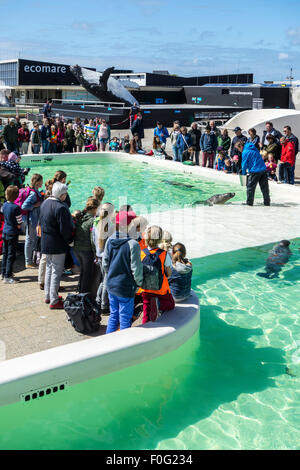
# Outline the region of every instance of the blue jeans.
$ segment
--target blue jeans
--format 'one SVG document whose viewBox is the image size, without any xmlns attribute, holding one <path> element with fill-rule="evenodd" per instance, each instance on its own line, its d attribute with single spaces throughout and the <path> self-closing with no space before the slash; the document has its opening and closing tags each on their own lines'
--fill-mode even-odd
<svg viewBox="0 0 300 470">
<path fill-rule="evenodd" d="M 295 165 L 293 166 L 288 170 L 289 176 L 290 184 L 294 185 L 295 184 L 294 180 L 295 176 Z"/>
<path fill-rule="evenodd" d="M 172 146 L 173 158 L 174 161 L 179 161 L 179 148 L 178 150 L 177 146 Z"/>
<path fill-rule="evenodd" d="M 48 140 L 42 140 L 42 153 L 45 154 L 49 153 L 50 143 Z"/>
<path fill-rule="evenodd" d="M 39 154 L 40 148 L 40 144 L 33 144 L 32 147 L 33 154 Z"/>
<path fill-rule="evenodd" d="M 25 263 L 28 264 L 32 264 L 32 258 L 37 236 L 36 233 L 36 227 L 31 225 L 28 221 L 28 224 L 26 225 L 26 229 L 25 248 L 24 246 L 25 254 Z"/>
<path fill-rule="evenodd" d="M 110 313 L 106 333 L 107 334 L 111 333 L 117 330 L 120 324 L 120 330 L 126 329 L 131 327 L 133 313 L 134 311 L 134 298 L 121 298 L 109 293 Z"/>
</svg>

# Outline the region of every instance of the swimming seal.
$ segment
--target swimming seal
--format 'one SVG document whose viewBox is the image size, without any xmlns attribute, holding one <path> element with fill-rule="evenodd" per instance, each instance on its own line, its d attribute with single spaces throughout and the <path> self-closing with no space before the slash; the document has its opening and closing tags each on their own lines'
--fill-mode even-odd
<svg viewBox="0 0 300 470">
<path fill-rule="evenodd" d="M 163 180 L 162 182 L 166 184 L 187 188 L 194 188 L 194 186 L 183 183 L 178 182 L 169 180 Z"/>
<path fill-rule="evenodd" d="M 69 67 L 71 72 L 85 89 L 102 101 L 107 102 L 124 102 L 127 106 L 131 106 L 135 103 L 139 103 L 123 85 L 121 81 L 111 77 L 111 73 L 114 71 L 114 67 L 107 68 L 103 73 L 101 73 L 84 68 L 78 65 L 74 65 Z"/>
<path fill-rule="evenodd" d="M 197 201 L 193 203 L 193 206 L 200 204 L 212 206 L 216 204 L 224 204 L 229 200 L 235 197 L 235 193 L 226 193 L 222 194 L 219 194 L 215 195 L 204 201 Z"/>
<path fill-rule="evenodd" d="M 269 252 L 269 256 L 266 261 L 266 265 L 265 267 L 266 273 L 257 273 L 257 277 L 258 276 L 266 278 L 271 279 L 279 277 L 279 273 L 284 265 L 288 262 L 290 257 L 292 253 L 289 248 L 290 242 L 287 240 L 282 240 L 281 242 L 274 246 L 272 250 Z"/>
</svg>

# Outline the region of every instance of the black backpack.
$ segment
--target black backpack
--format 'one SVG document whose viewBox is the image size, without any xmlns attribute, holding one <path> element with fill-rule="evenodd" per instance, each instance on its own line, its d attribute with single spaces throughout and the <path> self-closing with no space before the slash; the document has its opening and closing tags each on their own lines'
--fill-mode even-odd
<svg viewBox="0 0 300 470">
<path fill-rule="evenodd" d="M 66 311 L 68 319 L 76 331 L 82 333 L 91 333 L 99 330 L 100 326 L 101 316 L 97 304 L 94 302 L 89 293 L 83 293 L 81 294 L 68 294 L 64 302 L 64 310 Z"/>
<path fill-rule="evenodd" d="M 143 251 L 146 255 L 142 262 L 143 264 L 143 281 L 142 288 L 146 290 L 153 290 L 157 291 L 161 289 L 163 282 L 163 278 L 161 261 L 159 257 L 163 250 L 159 249 L 153 254 L 146 248 Z"/>
</svg>

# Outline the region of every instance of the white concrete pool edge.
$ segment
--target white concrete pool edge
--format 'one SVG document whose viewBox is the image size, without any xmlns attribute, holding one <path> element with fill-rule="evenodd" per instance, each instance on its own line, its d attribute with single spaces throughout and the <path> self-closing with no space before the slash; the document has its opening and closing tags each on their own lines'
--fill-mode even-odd
<svg viewBox="0 0 300 470">
<path fill-rule="evenodd" d="M 199 330 L 200 320 L 199 303 L 196 295 L 193 293 L 187 301 L 177 305 L 173 311 L 166 313 L 155 322 L 106 335 L 58 347 L 7 361 L 0 362 L 0 407 L 22 400 L 26 396 L 32 396 L 32 393 L 47 389 L 52 389 L 60 384 L 74 385 L 89 380 L 153 359 L 178 348 L 188 340 Z"/>
<path fill-rule="evenodd" d="M 110 373 L 157 357 L 177 348 L 195 334 L 199 327 L 200 322 L 199 305 L 197 297 L 194 293 L 189 302 L 177 306 L 174 311 L 166 314 L 157 322 L 105 336 L 59 347 L 0 363 L 0 406 L 19 401 L 21 396 L 27 393 L 66 382 L 71 385 Z M 266 208 L 259 206 L 254 208 L 238 207 L 236 203 L 221 206 L 184 209 L 156 214 L 152 214 L 150 222 L 154 223 L 155 217 L 163 217 L 166 222 L 165 229 L 174 230 L 177 238 L 181 236 L 179 229 L 184 226 L 189 228 L 179 241 L 190 245 L 191 258 L 195 258 L 230 251 L 224 245 L 224 240 L 234 240 L 236 250 L 250 246 L 257 246 L 281 238 L 278 234 L 280 223 L 284 225 L 284 238 L 295 238 L 299 233 L 300 188 L 284 185 L 270 185 L 275 201 L 294 203 L 296 207 L 276 207 Z M 100 155 L 132 161 L 137 161 L 169 170 L 234 184 L 240 184 L 237 176 L 198 167 L 189 167 L 173 161 L 161 161 L 140 155 L 117 154 L 108 152 Z M 53 155 L 55 160 L 94 156 L 88 153 Z M 29 155 L 23 159 L 24 163 L 28 161 L 47 161 L 50 155 Z M 167 224 L 168 214 L 176 220 L 176 224 Z M 259 236 L 263 225 L 263 236 Z M 187 219 L 192 226 L 186 225 Z"/>
</svg>

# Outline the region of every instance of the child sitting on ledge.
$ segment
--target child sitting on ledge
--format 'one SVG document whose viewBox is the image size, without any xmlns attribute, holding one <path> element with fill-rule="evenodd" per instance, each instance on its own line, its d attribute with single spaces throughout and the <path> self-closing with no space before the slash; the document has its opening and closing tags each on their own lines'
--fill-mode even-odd
<svg viewBox="0 0 300 470">
<path fill-rule="evenodd" d="M 85 152 L 93 152 L 97 151 L 97 147 L 95 142 L 95 138 L 94 140 L 93 138 L 91 144 L 85 145 Z"/>
</svg>

